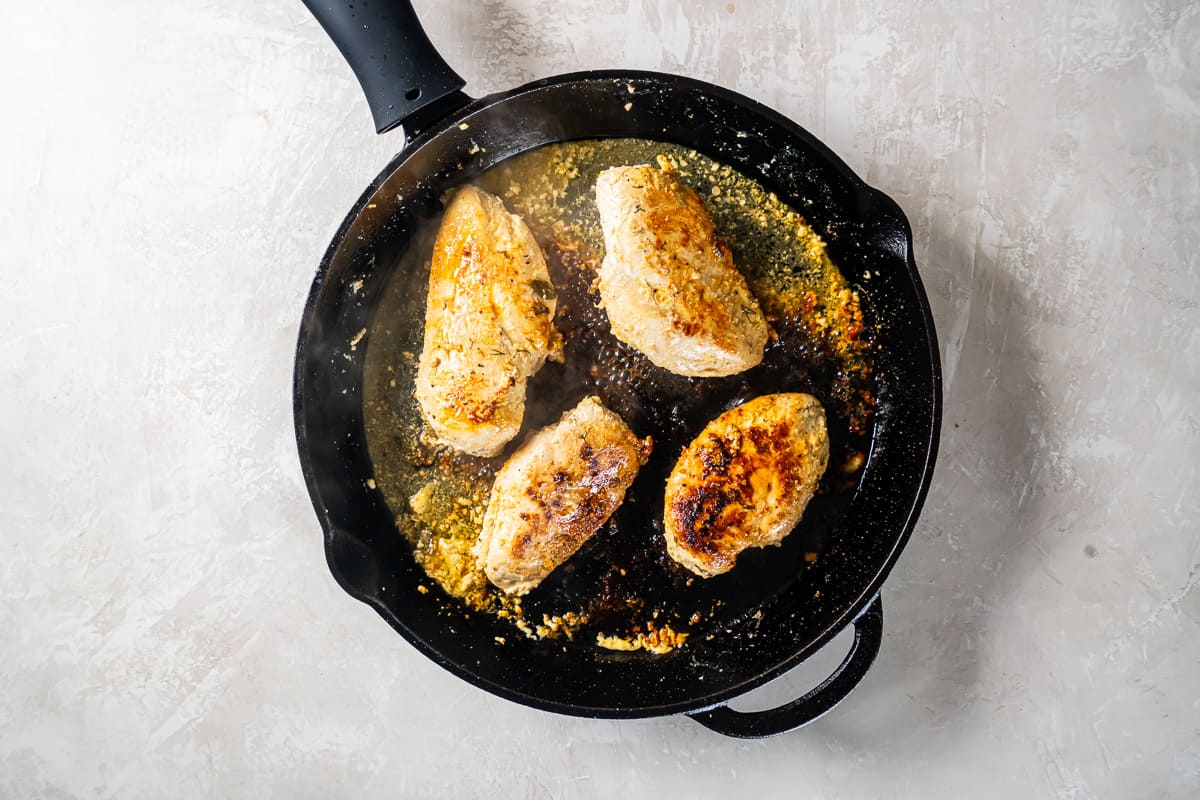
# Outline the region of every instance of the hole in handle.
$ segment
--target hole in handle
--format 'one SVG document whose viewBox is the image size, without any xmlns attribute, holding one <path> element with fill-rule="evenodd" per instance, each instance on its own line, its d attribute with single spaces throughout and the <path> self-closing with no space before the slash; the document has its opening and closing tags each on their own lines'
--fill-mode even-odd
<svg viewBox="0 0 1200 800">
<path fill-rule="evenodd" d="M 854 626 L 847 626 L 829 642 L 805 661 L 763 685 L 728 702 L 730 709 L 742 712 L 766 711 L 785 704 L 808 691 L 834 672 L 844 659 L 853 644 L 854 638 Z"/>
<path fill-rule="evenodd" d="M 420 98 L 422 92 L 420 88 L 415 88 L 415 87 L 408 90 L 405 94 L 406 100 L 410 101 L 414 101 Z"/>
<path fill-rule="evenodd" d="M 839 703 L 858 685 L 872 665 L 882 643 L 882 629 L 883 619 L 881 598 L 877 595 L 853 622 L 854 640 L 849 652 L 834 672 L 820 684 L 802 696 L 773 709 L 751 712 L 738 711 L 726 705 L 719 705 L 700 711 L 686 713 L 695 721 L 723 735 L 740 738 L 761 738 L 797 729 L 815 721 Z"/>
</svg>

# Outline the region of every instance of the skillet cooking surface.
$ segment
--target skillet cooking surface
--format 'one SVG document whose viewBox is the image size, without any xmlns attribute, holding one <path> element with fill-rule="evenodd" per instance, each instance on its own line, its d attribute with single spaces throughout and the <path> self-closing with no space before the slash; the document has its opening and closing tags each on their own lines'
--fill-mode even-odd
<svg viewBox="0 0 1200 800">
<path fill-rule="evenodd" d="M 844 467 L 849 457 L 865 461 L 871 412 L 868 340 L 856 335 L 857 315 L 843 320 L 834 313 L 857 311 L 857 304 L 838 291 L 847 285 L 798 216 L 741 175 L 685 148 L 643 140 L 615 139 L 547 146 L 504 162 L 473 181 L 500 196 L 531 225 L 546 256 L 559 297 L 555 323 L 566 339 L 564 363 L 548 362 L 529 384 L 524 430 L 498 458 L 475 458 L 427 445 L 413 393 L 415 358 L 421 349 L 433 225 L 417 237 L 397 266 L 368 333 L 364 392 L 366 437 L 377 484 L 423 564 L 451 594 L 467 594 L 469 605 L 497 608 L 529 633 L 568 637 L 570 647 L 595 647 L 598 633 L 631 637 L 650 631 L 712 636 L 804 576 L 818 593 L 823 585 L 819 555 L 837 542 L 831 537 L 857 484 L 859 469 Z M 685 180 L 704 197 L 777 334 L 759 367 L 724 379 L 687 379 L 655 366 L 645 356 L 613 337 L 592 285 L 603 250 L 593 188 L 598 172 L 616 164 L 653 163 L 659 154 L 670 157 Z M 797 530 L 778 548 L 748 550 L 731 572 L 705 581 L 672 562 L 661 538 L 665 480 L 683 448 L 719 413 L 765 393 L 796 391 L 816 394 L 827 408 L 832 458 L 828 477 Z M 489 587 L 470 554 L 495 472 L 526 434 L 553 422 L 583 398 L 595 393 L 640 435 L 654 437 L 654 451 L 611 520 L 574 556 L 522 600 L 518 617 L 512 599 Z M 802 324 L 818 317 L 842 321 L 822 336 Z M 426 486 L 429 507 L 414 515 L 407 499 Z M 474 581 L 461 591 L 464 574 Z M 570 631 L 580 617 L 588 623 Z M 850 415 L 860 433 L 850 432 Z"/>
<path fill-rule="evenodd" d="M 296 388 L 297 432 L 305 475 L 326 535 L 327 558 L 334 575 L 347 591 L 371 605 L 420 650 L 467 680 L 522 703 L 559 712 L 599 716 L 648 716 L 705 708 L 769 680 L 823 645 L 873 600 L 916 520 L 932 467 L 941 404 L 932 324 L 912 259 L 908 224 L 893 202 L 863 184 L 825 147 L 788 120 L 736 94 L 695 81 L 646 73 L 621 72 L 560 76 L 475 102 L 417 138 L 377 179 L 355 206 L 329 249 L 309 298 L 297 353 Z M 729 575 L 731 601 L 713 638 L 697 636 L 666 657 L 569 646 L 561 640 L 528 640 L 490 615 L 464 612 L 460 603 L 435 589 L 414 560 L 376 483 L 363 431 L 364 363 L 372 344 L 362 340 L 393 281 L 409 281 L 400 267 L 415 238 L 437 223 L 442 192 L 517 153 L 554 141 L 599 137 L 649 138 L 690 147 L 749 176 L 800 212 L 827 243 L 830 255 L 860 292 L 880 346 L 875 358 L 875 392 L 878 403 L 867 462 L 835 535 L 823 541 L 816 527 L 779 550 L 747 554 L 760 559 L 834 541 L 805 580 L 779 575 L 752 587 L 746 562 Z M 657 468 L 644 470 L 638 481 L 656 488 L 628 511 L 648 507 L 681 443 L 707 416 L 745 393 L 741 375 L 704 409 L 687 407 L 677 439 L 656 441 Z M 639 410 L 616 407 L 640 434 L 647 424 L 669 429 L 670 410 L 657 405 Z M 547 588 L 564 600 L 572 597 L 571 579 Z M 555 417 L 576 398 L 564 396 L 541 420 Z M 649 530 L 641 512 L 638 526 L 617 521 L 620 532 Z M 576 569 L 578 585 L 596 585 L 581 566 Z M 670 598 L 689 599 L 672 581 Z M 415 281 L 410 289 L 423 300 L 425 288 Z"/>
</svg>

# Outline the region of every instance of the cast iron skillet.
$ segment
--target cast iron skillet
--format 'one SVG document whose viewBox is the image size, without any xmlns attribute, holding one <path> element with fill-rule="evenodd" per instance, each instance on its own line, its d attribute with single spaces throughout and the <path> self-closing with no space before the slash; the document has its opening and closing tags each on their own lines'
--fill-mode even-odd
<svg viewBox="0 0 1200 800">
<path fill-rule="evenodd" d="M 304 0 L 353 68 L 366 94 L 379 133 L 404 125 L 404 147 L 356 201 L 324 256 L 303 313 L 296 358 L 293 406 L 301 465 L 324 533 L 328 565 L 346 592 L 371 606 L 415 647 L 445 668 L 487 691 L 532 707 L 579 716 L 629 718 L 683 713 L 723 735 L 758 738 L 802 726 L 829 710 L 860 682 L 876 655 L 882 639 L 881 586 L 912 531 L 932 475 L 940 426 L 941 382 L 934 326 L 913 257 L 910 225 L 895 202 L 863 182 L 823 144 L 791 121 L 740 94 L 686 78 L 649 72 L 611 71 L 576 73 L 540 80 L 507 92 L 473 100 L 459 91 L 465 83 L 437 56 L 408 2 Z M 708 638 L 696 637 L 668 656 L 613 652 L 522 638 L 487 615 L 462 613 L 441 591 L 417 592 L 423 577 L 374 482 L 363 430 L 363 348 L 351 344 L 360 330 L 371 327 L 373 311 L 390 279 L 413 281 L 396 266 L 421 226 L 438 217 L 443 191 L 513 155 L 553 142 L 603 137 L 637 137 L 685 145 L 743 172 L 801 211 L 826 241 L 831 257 L 858 289 L 877 333 L 876 380 L 877 407 L 867 464 L 819 570 L 761 590 L 752 609 Z M 830 678 L 803 697 L 770 711 L 734 712 L 724 702 L 778 676 L 813 653 L 849 624 L 856 630 L 852 650 Z"/>
</svg>

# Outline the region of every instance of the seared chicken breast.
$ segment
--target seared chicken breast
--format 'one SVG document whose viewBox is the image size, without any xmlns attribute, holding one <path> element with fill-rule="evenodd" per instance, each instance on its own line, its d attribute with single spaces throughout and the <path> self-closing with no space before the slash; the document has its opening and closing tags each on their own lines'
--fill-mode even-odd
<svg viewBox="0 0 1200 800">
<path fill-rule="evenodd" d="M 665 501 L 665 537 L 669 556 L 691 571 L 706 578 L 730 571 L 742 550 L 779 544 L 797 525 L 826 468 L 829 448 L 824 411 L 819 401 L 809 394 L 785 393 L 762 396 L 730 410 L 710 422 L 683 452 L 667 480 Z"/>
<path fill-rule="evenodd" d="M 760 362 L 768 336 L 767 323 L 743 276 L 735 268 L 730 249 L 718 238 L 712 218 L 696 192 L 682 183 L 677 173 L 662 159 L 663 169 L 645 165 L 607 168 L 596 182 L 596 195 L 606 252 L 600 267 L 598 287 L 615 336 L 643 353 L 655 364 L 679 375 L 704 377 L 725 376 L 746 370 Z"/>
<path fill-rule="evenodd" d="M 540 369 L 547 357 L 560 357 L 561 341 L 552 323 L 557 303 L 543 255 L 527 225 L 495 196 L 473 186 L 464 186 L 453 197 L 446 209 L 438 232 L 431 262 L 423 348 L 418 365 L 415 394 L 422 416 L 440 440 L 466 453 L 482 456 L 496 455 L 517 434 L 524 416 L 526 380 Z"/>
<path fill-rule="evenodd" d="M 563 416 L 560 421 L 537 432 L 514 452 L 497 474 L 474 551 L 490 582 L 506 592 L 519 595 L 527 593 L 582 546 L 613 513 L 651 451 L 651 439 L 639 440 L 618 415 L 604 407 L 596 397 L 589 397 Z"/>
</svg>

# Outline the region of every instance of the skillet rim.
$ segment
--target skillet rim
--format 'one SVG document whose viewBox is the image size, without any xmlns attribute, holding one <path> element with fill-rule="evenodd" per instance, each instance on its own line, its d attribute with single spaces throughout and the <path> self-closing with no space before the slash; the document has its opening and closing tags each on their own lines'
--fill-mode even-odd
<svg viewBox="0 0 1200 800">
<path fill-rule="evenodd" d="M 371 607 L 421 653 L 460 678 L 491 693 L 539 710 L 595 718 L 645 718 L 707 710 L 763 685 L 799 664 L 852 624 L 875 599 L 911 536 L 928 493 L 935 467 L 941 428 L 943 399 L 940 356 L 932 313 L 914 258 L 912 228 L 905 214 L 893 199 L 865 182 L 831 149 L 797 123 L 757 101 L 726 88 L 689 77 L 660 72 L 620 69 L 579 71 L 539 79 L 512 89 L 462 103 L 425 129 L 415 133 L 362 192 L 334 234 L 319 263 L 301 317 L 293 375 L 293 413 L 299 456 L 306 487 L 324 534 L 326 562 L 335 580 L 348 594 Z M 406 626 L 377 593 L 363 590 L 346 576 L 340 567 L 333 534 L 335 526 L 320 499 L 319 478 L 315 471 L 305 421 L 305 373 L 317 306 L 331 266 L 340 252 L 350 231 L 381 186 L 419 149 L 445 133 L 461 119 L 532 92 L 574 82 L 649 81 L 666 88 L 713 96 L 782 129 L 827 166 L 832 168 L 852 187 L 859 205 L 872 209 L 872 216 L 890 215 L 902 225 L 905 271 L 917 303 L 912 321 L 919 323 L 928 358 L 930 383 L 920 391 L 929 396 L 930 427 L 912 461 L 920 464 L 921 477 L 905 504 L 904 522 L 892 538 L 891 550 L 865 588 L 831 623 L 791 651 L 787 657 L 726 688 L 675 702 L 648 705 L 603 707 L 561 702 L 529 694 L 471 671 L 469 667 L 447 656 Z"/>
</svg>

